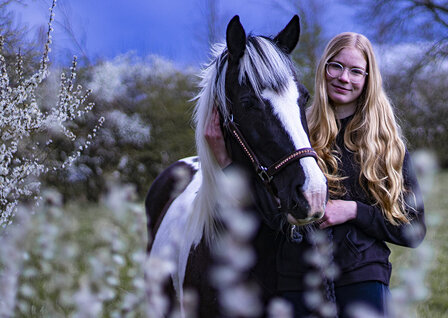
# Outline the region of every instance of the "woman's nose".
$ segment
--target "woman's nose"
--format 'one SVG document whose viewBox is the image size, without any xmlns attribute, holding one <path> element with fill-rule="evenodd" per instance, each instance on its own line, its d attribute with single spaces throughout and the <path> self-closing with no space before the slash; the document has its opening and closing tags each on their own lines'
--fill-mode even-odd
<svg viewBox="0 0 448 318">
<path fill-rule="evenodd" d="M 341 75 L 337 78 L 341 81 L 345 82 L 349 82 L 349 70 L 345 68 L 342 71 Z"/>
</svg>

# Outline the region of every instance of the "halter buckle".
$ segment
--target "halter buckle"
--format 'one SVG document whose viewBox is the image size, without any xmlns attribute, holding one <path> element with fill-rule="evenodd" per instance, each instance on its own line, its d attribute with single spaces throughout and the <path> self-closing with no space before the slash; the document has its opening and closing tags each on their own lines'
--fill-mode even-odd
<svg viewBox="0 0 448 318">
<path fill-rule="evenodd" d="M 223 126 L 225 127 L 229 127 L 229 124 L 234 122 L 234 120 L 233 113 L 230 113 L 229 116 L 225 117 L 223 122 Z"/>
<path fill-rule="evenodd" d="M 258 175 L 261 179 L 262 181 L 266 183 L 270 183 L 273 178 L 274 177 L 267 173 L 267 168 L 263 166 L 260 166 L 257 171 Z"/>
</svg>

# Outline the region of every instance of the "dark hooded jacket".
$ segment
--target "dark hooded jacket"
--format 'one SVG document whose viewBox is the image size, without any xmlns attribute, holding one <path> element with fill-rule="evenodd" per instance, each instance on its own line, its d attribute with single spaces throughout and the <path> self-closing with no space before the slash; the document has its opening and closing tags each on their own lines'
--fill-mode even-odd
<svg viewBox="0 0 448 318">
<path fill-rule="evenodd" d="M 408 152 L 406 151 L 403 164 L 403 174 L 408 217 L 412 220 L 409 224 L 395 226 L 386 220 L 379 206 L 375 205 L 371 197 L 364 191 L 359 182 L 360 168 L 351 152 L 344 145 L 343 137 L 345 129 L 352 116 L 341 120 L 341 125 L 336 142 L 341 151 L 341 160 L 340 164 L 341 174 L 347 178 L 342 181 L 347 193 L 338 199 L 355 201 L 357 205 L 357 217 L 345 223 L 331 227 L 326 230 L 331 239 L 333 250 L 333 260 L 339 269 L 339 277 L 334 281 L 336 287 L 359 282 L 372 281 L 378 281 L 388 285 L 390 280 L 392 266 L 389 261 L 390 251 L 386 242 L 408 247 L 416 247 L 424 238 L 426 231 L 424 219 L 424 210 L 422 197 Z M 270 290 L 275 285 L 277 291 L 291 291 L 304 289 L 304 277 L 310 268 L 305 258 L 305 253 L 313 248 L 306 236 L 299 244 L 289 239 L 288 228 L 283 227 L 283 233 L 275 232 L 276 223 L 272 217 L 276 208 L 269 194 L 258 184 L 254 184 L 256 208 L 265 220 L 261 230 L 269 231 L 265 225 L 270 223 L 272 240 L 272 246 L 261 246 L 257 247 L 259 262 L 255 270 L 255 277 L 262 282 L 266 281 Z"/>
</svg>

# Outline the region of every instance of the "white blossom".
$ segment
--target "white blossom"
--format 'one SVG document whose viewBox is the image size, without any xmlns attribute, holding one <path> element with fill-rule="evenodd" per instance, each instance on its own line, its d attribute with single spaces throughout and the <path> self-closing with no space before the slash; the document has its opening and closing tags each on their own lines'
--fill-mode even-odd
<svg viewBox="0 0 448 318">
<path fill-rule="evenodd" d="M 118 135 L 116 139 L 120 142 L 122 142 L 140 146 L 149 141 L 150 135 L 150 129 L 148 125 L 142 121 L 139 115 L 137 114 L 128 115 L 118 110 L 114 110 L 105 115 L 110 126 L 112 124 L 112 128 Z"/>
<path fill-rule="evenodd" d="M 92 78 L 88 85 L 91 89 L 95 91 L 95 95 L 101 100 L 106 102 L 110 102 L 120 97 L 127 95 L 128 83 L 150 78 L 165 79 L 169 78 L 180 71 L 172 62 L 155 55 L 150 55 L 144 58 L 136 56 L 134 52 L 130 52 L 116 57 L 113 60 L 104 62 L 95 67 Z"/>
<path fill-rule="evenodd" d="M 6 62 L 2 52 L 3 48 L 3 41 L 0 36 L 0 202 L 0 225 L 4 228 L 11 223 L 20 201 L 25 198 L 37 197 L 40 184 L 37 178 L 42 174 L 70 167 L 83 151 L 87 149 L 98 130 L 103 124 L 104 118 L 100 118 L 97 125 L 80 146 L 78 150 L 68 154 L 65 161 L 60 163 L 49 163 L 45 161 L 47 155 L 52 149 L 52 141 L 50 135 L 58 133 L 74 144 L 78 142 L 78 137 L 70 128 L 70 123 L 91 111 L 94 105 L 86 102 L 91 91 L 84 91 L 80 85 L 75 86 L 77 60 L 75 56 L 68 75 L 62 73 L 58 95 L 53 106 L 39 103 L 38 89 L 49 76 L 49 71 L 48 67 L 53 17 L 53 11 L 56 4 L 54 0 L 50 9 L 50 18 L 48 24 L 47 38 L 44 48 L 39 69 L 28 78 L 24 77 L 22 56 L 17 54 L 16 73 L 19 77 L 14 87 L 9 79 Z M 38 138 L 46 138 L 45 142 L 39 142 Z"/>
</svg>

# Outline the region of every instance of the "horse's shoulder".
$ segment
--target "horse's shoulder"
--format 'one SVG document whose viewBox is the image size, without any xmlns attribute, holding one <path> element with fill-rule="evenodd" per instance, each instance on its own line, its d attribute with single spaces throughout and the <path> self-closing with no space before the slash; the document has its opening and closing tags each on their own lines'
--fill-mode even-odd
<svg viewBox="0 0 448 318">
<path fill-rule="evenodd" d="M 166 197 L 171 197 L 173 194 L 177 196 L 173 191 L 175 189 L 183 191 L 199 168 L 199 162 L 197 157 L 189 157 L 180 160 L 172 164 L 160 173 L 153 182 L 146 197 L 145 206 L 147 209 L 155 199 L 163 201 L 159 196 Z"/>
<path fill-rule="evenodd" d="M 185 287 L 195 290 L 201 297 L 198 299 L 199 317 L 220 317 L 219 313 L 218 292 L 211 282 L 210 277 L 213 272 L 213 266 L 217 266 L 213 257 L 212 252 L 203 238 L 199 244 L 191 249 L 185 273 L 184 286 Z"/>
<path fill-rule="evenodd" d="M 176 197 L 185 190 L 188 185 L 199 168 L 199 162 L 198 157 L 189 157 L 180 160 L 172 164 L 164 170 L 158 176 L 153 182 L 147 194 L 145 201 L 145 206 L 147 218 L 147 225 L 150 235 L 155 233 L 165 213 L 169 206 Z"/>
</svg>

